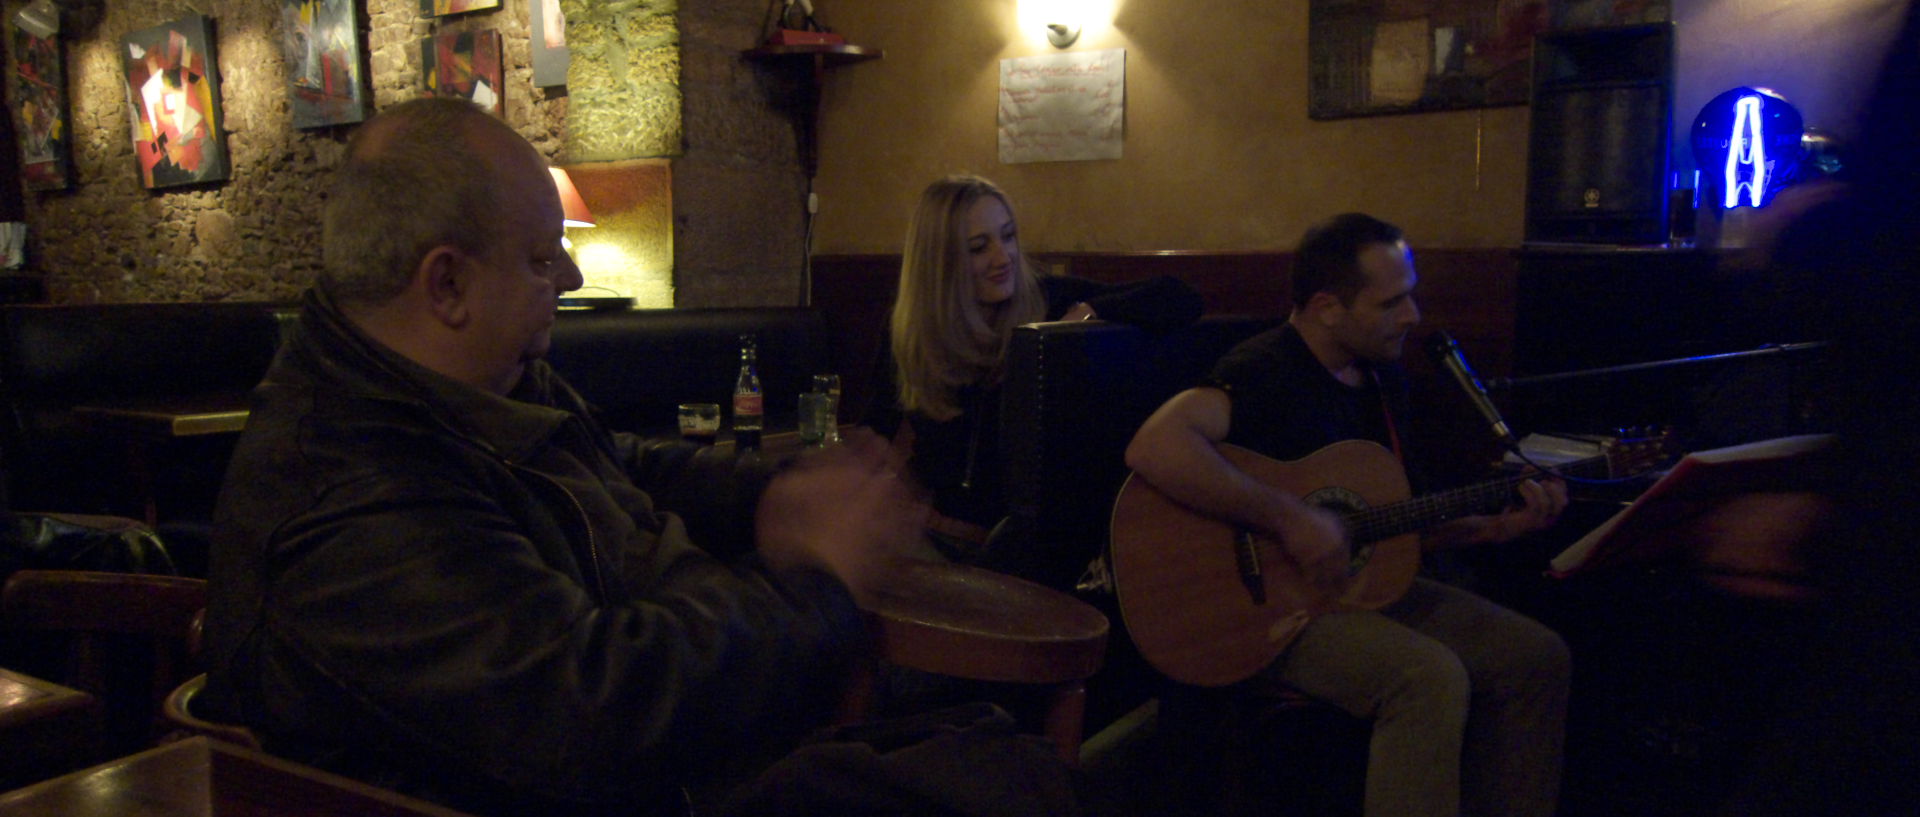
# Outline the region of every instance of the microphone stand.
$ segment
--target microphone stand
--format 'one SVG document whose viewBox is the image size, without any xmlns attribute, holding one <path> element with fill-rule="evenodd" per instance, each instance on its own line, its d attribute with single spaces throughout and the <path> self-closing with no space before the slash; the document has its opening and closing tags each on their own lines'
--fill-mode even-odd
<svg viewBox="0 0 1920 817">
<path fill-rule="evenodd" d="M 1483 379 L 1482 383 L 1488 390 L 1502 390 L 1556 383 L 1564 381 L 1632 372 L 1675 366 L 1758 358 L 1785 354 L 1824 350 L 1828 344 L 1823 341 L 1780 344 L 1768 344 L 1752 350 L 1644 362 L 1515 378 L 1499 377 Z"/>
</svg>

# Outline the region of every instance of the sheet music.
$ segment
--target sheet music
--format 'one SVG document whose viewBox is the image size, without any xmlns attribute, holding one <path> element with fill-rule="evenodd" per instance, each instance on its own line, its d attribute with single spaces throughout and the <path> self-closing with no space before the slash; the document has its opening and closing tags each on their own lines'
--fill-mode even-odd
<svg viewBox="0 0 1920 817">
<path fill-rule="evenodd" d="M 1552 575 L 1563 576 L 1586 567 L 1595 560 L 1632 547 L 1631 536 L 1615 536 L 1622 527 L 1637 519 L 1636 526 L 1652 531 L 1672 521 L 1672 513 L 1647 509 L 1677 499 L 1704 498 L 1754 490 L 1755 484 L 1771 481 L 1772 469 L 1766 465 L 1777 465 L 1825 447 L 1833 440 L 1830 434 L 1808 434 L 1770 439 L 1689 454 L 1624 509 L 1601 524 L 1549 561 Z"/>
</svg>

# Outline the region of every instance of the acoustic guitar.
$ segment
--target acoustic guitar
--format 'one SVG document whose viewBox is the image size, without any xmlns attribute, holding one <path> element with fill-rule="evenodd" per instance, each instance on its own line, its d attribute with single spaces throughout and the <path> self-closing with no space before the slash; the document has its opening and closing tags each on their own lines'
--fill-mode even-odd
<svg viewBox="0 0 1920 817">
<path fill-rule="evenodd" d="M 1413 498 L 1402 468 L 1390 450 L 1367 440 L 1337 442 L 1296 461 L 1279 461 L 1230 444 L 1218 445 L 1228 462 L 1252 478 L 1342 515 L 1350 540 L 1349 585 L 1337 596 L 1308 583 L 1280 543 L 1186 508 L 1133 473 L 1121 487 L 1112 515 L 1109 567 L 1122 619 L 1142 656 L 1169 677 L 1192 685 L 1219 686 L 1242 681 L 1273 661 L 1313 617 L 1331 611 L 1377 609 L 1398 599 L 1410 586 L 1420 566 L 1420 531 L 1450 519 L 1498 510 L 1512 503 L 1514 486 L 1533 475 L 1523 472 L 1431 495 Z M 1623 476 L 1650 467 L 1662 457 L 1660 442 L 1608 443 L 1603 454 L 1553 469 L 1574 476 Z"/>
</svg>

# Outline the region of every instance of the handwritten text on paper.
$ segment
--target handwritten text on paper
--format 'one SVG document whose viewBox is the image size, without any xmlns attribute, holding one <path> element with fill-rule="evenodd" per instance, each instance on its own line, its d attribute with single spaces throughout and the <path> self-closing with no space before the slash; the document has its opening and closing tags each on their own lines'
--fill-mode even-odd
<svg viewBox="0 0 1920 817">
<path fill-rule="evenodd" d="M 1122 156 L 1124 112 L 1124 49 L 1109 50 L 1008 59 L 1000 61 L 1000 100 L 998 116 L 999 157 L 1002 163 L 1114 159 Z"/>
</svg>

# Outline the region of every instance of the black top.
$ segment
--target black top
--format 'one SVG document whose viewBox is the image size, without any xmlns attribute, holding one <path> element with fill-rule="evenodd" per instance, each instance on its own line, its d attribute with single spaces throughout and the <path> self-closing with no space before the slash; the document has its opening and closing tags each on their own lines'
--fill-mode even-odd
<svg viewBox="0 0 1920 817">
<path fill-rule="evenodd" d="M 1284 324 L 1240 343 L 1219 360 L 1206 383 L 1227 391 L 1231 399 L 1231 422 L 1226 442 L 1281 460 L 1298 460 L 1329 444 L 1352 439 L 1372 440 L 1393 451 L 1395 436 L 1402 441 L 1410 439 L 1408 386 L 1404 373 L 1397 365 L 1362 365 L 1368 375 L 1359 387 L 1344 385 L 1315 357 L 1293 325 Z M 1408 477 L 1418 492 L 1420 469 L 1407 462 Z M 1389 433 L 1389 414 L 1394 431 Z"/>
<path fill-rule="evenodd" d="M 919 412 L 910 416 L 914 438 L 911 466 L 920 483 L 930 492 L 934 508 L 944 515 L 991 529 L 1007 512 L 1002 485 L 998 440 L 1000 428 L 1001 384 L 964 386 L 955 397 L 962 413 L 947 421 L 934 421 Z M 1050 276 L 1039 279 L 1048 305 L 1045 314 L 1049 320 L 1060 318 L 1074 303 L 1088 302 L 1100 319 L 1136 325 L 1156 333 L 1190 325 L 1199 318 L 1203 308 L 1199 295 L 1180 280 L 1164 276 L 1117 286 L 1080 278 Z M 891 439 L 902 423 L 889 334 L 883 336 L 874 379 L 874 396 L 860 422 Z"/>
</svg>

